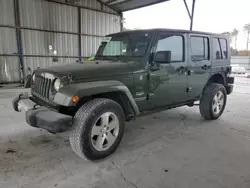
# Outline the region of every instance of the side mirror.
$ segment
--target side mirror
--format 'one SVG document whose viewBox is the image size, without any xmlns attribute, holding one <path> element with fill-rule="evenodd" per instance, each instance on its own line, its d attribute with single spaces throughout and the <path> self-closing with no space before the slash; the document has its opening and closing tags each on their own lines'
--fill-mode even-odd
<svg viewBox="0 0 250 188">
<path fill-rule="evenodd" d="M 158 63 L 170 63 L 171 61 L 171 51 L 160 51 L 156 52 L 154 59 L 155 62 Z"/>
</svg>

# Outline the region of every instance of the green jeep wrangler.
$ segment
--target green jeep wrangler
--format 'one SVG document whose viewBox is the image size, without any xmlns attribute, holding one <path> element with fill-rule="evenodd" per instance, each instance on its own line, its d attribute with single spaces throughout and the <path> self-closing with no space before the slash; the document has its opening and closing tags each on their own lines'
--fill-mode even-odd
<svg viewBox="0 0 250 188">
<path fill-rule="evenodd" d="M 29 125 L 47 130 L 52 133 L 57 133 L 69 131 L 69 139 L 73 150 L 80 157 L 91 160 L 96 160 L 106 157 L 115 151 L 121 141 L 124 131 L 125 121 L 129 121 L 141 115 L 186 105 L 193 106 L 195 101 L 199 101 L 200 114 L 207 120 L 214 120 L 220 117 L 224 110 L 228 96 L 233 90 L 234 77 L 230 77 L 231 70 L 230 61 L 230 49 L 227 37 L 223 35 L 200 32 L 193 32 L 182 30 L 158 29 L 140 30 L 123 32 L 109 35 L 105 37 L 98 50 L 93 61 L 51 67 L 37 70 L 33 73 L 31 85 L 31 95 L 24 93 L 13 99 L 13 107 L 15 111 L 26 110 L 26 120 Z"/>
</svg>

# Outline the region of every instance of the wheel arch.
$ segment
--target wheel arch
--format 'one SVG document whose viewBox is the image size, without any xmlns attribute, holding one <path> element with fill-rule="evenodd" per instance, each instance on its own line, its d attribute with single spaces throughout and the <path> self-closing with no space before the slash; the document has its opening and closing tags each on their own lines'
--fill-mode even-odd
<svg viewBox="0 0 250 188">
<path fill-rule="evenodd" d="M 221 73 L 216 73 L 210 76 L 210 79 L 209 77 L 207 84 L 205 85 L 211 85 L 209 84 L 216 83 L 221 84 L 225 86 L 226 84 L 226 78 L 224 73 L 220 72 Z"/>
<path fill-rule="evenodd" d="M 128 88 L 122 83 L 118 81 L 100 81 L 96 82 L 91 82 L 83 83 L 71 84 L 59 90 L 59 93 L 55 96 L 54 100 L 58 105 L 58 103 L 63 106 L 70 107 L 75 107 L 75 110 L 79 109 L 83 104 L 92 99 L 97 98 L 107 98 L 115 101 L 119 104 L 120 104 L 123 109 L 126 116 L 126 119 L 129 119 L 129 116 L 135 116 L 140 114 L 139 110 L 137 105 L 134 100 L 132 95 Z M 80 98 L 79 102 L 75 103 L 72 102 L 72 98 L 73 96 L 77 96 Z"/>
<path fill-rule="evenodd" d="M 208 85 L 210 85 L 214 83 L 221 84 L 224 86 L 226 86 L 227 82 L 226 84 L 226 78 L 225 73 L 221 72 L 217 72 L 217 73 L 212 74 L 208 80 L 202 91 L 201 96 L 200 94 L 200 98 L 204 92 L 204 91 Z"/>
<path fill-rule="evenodd" d="M 94 94 L 90 96 L 82 97 L 80 101 L 78 102 L 76 110 L 78 109 L 84 104 L 88 101 L 97 98 L 105 98 L 110 99 L 116 102 L 121 106 L 123 110 L 127 121 L 131 120 L 137 114 L 134 110 L 133 106 L 132 106 L 130 101 L 129 100 L 127 95 L 123 92 L 118 90 L 118 91 L 103 92 L 96 94 Z"/>
</svg>

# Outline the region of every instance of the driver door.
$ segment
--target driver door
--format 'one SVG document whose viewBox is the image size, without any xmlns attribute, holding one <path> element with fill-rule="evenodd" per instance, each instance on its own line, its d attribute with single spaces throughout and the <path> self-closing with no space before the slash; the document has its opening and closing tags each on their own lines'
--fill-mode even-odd
<svg viewBox="0 0 250 188">
<path fill-rule="evenodd" d="M 165 63 L 151 62 L 151 66 L 149 74 L 149 102 L 150 106 L 155 108 L 158 107 L 162 107 L 168 105 L 174 105 L 186 101 L 188 98 L 186 90 L 187 86 L 187 76 L 186 71 L 187 65 L 185 48 L 186 42 L 185 44 L 186 35 L 181 33 L 180 34 L 167 32 L 160 32 L 158 35 L 154 55 L 159 51 L 171 51 L 171 59 L 169 63 Z"/>
</svg>

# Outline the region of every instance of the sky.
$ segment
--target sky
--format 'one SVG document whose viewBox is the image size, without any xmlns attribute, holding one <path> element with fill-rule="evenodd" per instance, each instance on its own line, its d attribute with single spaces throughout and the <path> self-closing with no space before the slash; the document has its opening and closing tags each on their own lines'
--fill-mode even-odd
<svg viewBox="0 0 250 188">
<path fill-rule="evenodd" d="M 220 33 L 224 32 L 231 31 L 235 28 L 239 30 L 239 34 L 238 39 L 236 44 L 238 49 L 242 50 L 246 49 L 246 35 L 243 30 L 243 26 L 248 23 L 250 23 L 250 0 L 196 0 L 193 30 Z M 129 11 L 124 13 L 125 21 L 125 27 L 132 29 L 137 28 L 143 29 L 154 28 L 164 28 L 185 29 L 189 29 L 190 21 L 183 0 L 170 0 L 170 1 L 135 10 Z M 191 10 L 192 0 L 186 0 Z M 231 45 L 235 46 L 234 41 Z"/>
</svg>

